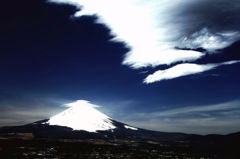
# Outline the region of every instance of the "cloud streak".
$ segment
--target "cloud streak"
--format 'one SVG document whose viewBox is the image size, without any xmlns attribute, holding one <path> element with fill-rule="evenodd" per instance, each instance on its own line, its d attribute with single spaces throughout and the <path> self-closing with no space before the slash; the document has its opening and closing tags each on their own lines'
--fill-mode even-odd
<svg viewBox="0 0 240 159">
<path fill-rule="evenodd" d="M 197 133 L 204 134 L 215 133 L 224 134 L 239 131 L 240 127 L 239 125 L 240 119 L 240 114 L 239 116 L 240 108 L 240 101 L 239 100 L 233 101 L 228 102 L 209 105 L 199 105 L 170 109 L 159 111 L 147 113 L 140 113 L 132 114 L 124 120 L 128 121 L 132 125 L 145 128 L 154 130 L 158 130 L 172 132 L 180 132 Z"/>
<path fill-rule="evenodd" d="M 158 112 L 151 113 L 151 116 L 156 117 L 161 117 L 166 116 L 171 117 L 169 116 L 184 115 L 196 113 L 208 113 L 214 111 L 222 111 L 229 110 L 240 109 L 239 105 L 240 103 L 240 101 L 231 101 L 233 102 L 229 102 L 217 104 L 209 105 L 193 106 L 185 107 L 174 109 Z"/>
<path fill-rule="evenodd" d="M 240 39 L 240 6 L 238 0 L 234 0 L 230 1 L 226 0 L 186 0 L 184 1 L 174 0 L 170 2 L 166 0 L 151 0 L 147 1 L 141 0 L 123 0 L 119 1 L 105 0 L 98 1 L 96 0 L 49 0 L 49 2 L 72 4 L 82 9 L 74 14 L 75 17 L 80 17 L 84 15 L 97 15 L 98 17 L 97 23 L 100 23 L 105 25 L 111 29 L 111 34 L 114 35 L 113 41 L 118 41 L 126 43 L 126 46 L 131 49 L 125 56 L 122 64 L 127 65 L 134 69 L 149 67 L 155 67 L 159 65 L 170 64 L 178 62 L 192 62 L 206 55 L 206 52 L 195 51 L 196 49 L 201 48 L 205 49 L 208 53 L 216 53 L 220 50 L 229 46 Z M 202 70 L 208 70 L 215 67 L 210 65 L 202 66 L 196 65 L 192 65 L 194 68 Z M 172 70 L 183 67 L 184 69 L 188 64 L 174 67 Z M 194 69 L 190 72 L 194 73 Z"/>
<path fill-rule="evenodd" d="M 0 100 L 1 109 L 0 114 L 0 127 L 2 126 L 21 125 L 26 124 L 40 120 L 47 119 L 52 116 L 57 112 L 59 112 L 65 109 L 64 107 L 58 107 L 60 106 L 58 105 L 62 106 L 63 103 L 67 101 L 63 100 L 51 98 L 41 97 L 32 97 L 26 96 L 12 97 L 11 95 L 11 97 L 4 100 Z"/>
<path fill-rule="evenodd" d="M 172 79 L 184 76 L 196 74 L 213 69 L 223 65 L 229 65 L 237 63 L 239 63 L 240 61 L 229 61 L 227 62 L 211 64 L 197 64 L 187 63 L 179 64 L 175 66 L 165 70 L 159 70 L 149 75 L 144 79 L 144 83 L 148 83 L 147 84 L 159 81 L 165 80 Z"/>
</svg>

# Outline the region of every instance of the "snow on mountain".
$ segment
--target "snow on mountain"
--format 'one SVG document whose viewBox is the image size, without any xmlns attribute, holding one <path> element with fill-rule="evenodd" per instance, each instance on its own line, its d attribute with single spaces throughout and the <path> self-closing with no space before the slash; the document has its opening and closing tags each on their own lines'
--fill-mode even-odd
<svg viewBox="0 0 240 159">
<path fill-rule="evenodd" d="M 82 130 L 90 132 L 96 132 L 99 130 L 109 130 L 117 128 L 113 125 L 111 118 L 102 113 L 95 109 L 95 108 L 100 106 L 91 104 L 90 102 L 83 100 L 78 100 L 77 102 L 71 103 L 66 106 L 70 107 L 66 110 L 50 118 L 48 122 L 46 122 L 50 125 L 53 125 L 64 126 L 72 128 L 74 130 Z"/>
<path fill-rule="evenodd" d="M 138 130 L 139 129 L 128 125 L 124 125 L 125 128 L 128 129 L 134 130 Z"/>
</svg>

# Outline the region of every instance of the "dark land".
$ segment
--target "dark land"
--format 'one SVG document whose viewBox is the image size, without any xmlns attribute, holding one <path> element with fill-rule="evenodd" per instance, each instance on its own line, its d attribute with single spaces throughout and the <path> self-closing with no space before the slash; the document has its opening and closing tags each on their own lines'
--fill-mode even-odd
<svg viewBox="0 0 240 159">
<path fill-rule="evenodd" d="M 143 129 L 138 129 L 138 131 L 123 128 L 124 124 L 113 120 L 115 127 L 114 131 L 99 131 L 96 133 L 92 133 L 84 131 L 73 131 L 71 128 L 59 126 L 51 126 L 45 123 L 47 120 L 37 122 L 21 126 L 9 127 L 4 127 L 0 128 L 0 159 L 239 159 L 240 157 L 240 133 L 236 133 L 225 135 L 201 135 L 177 133 L 172 133 L 151 131 Z"/>
<path fill-rule="evenodd" d="M 38 159 L 42 158 L 49 159 L 239 159 L 237 149 L 228 149 L 231 147 L 225 147 L 226 149 L 217 148 L 213 148 L 209 149 L 209 146 L 204 147 L 200 147 L 187 144 L 181 144 L 181 143 L 173 145 L 171 144 L 162 144 L 157 142 L 149 141 L 143 142 L 137 141 L 115 140 L 108 140 L 110 141 L 93 139 L 83 140 L 63 139 L 59 140 L 39 139 L 32 139 L 30 135 L 28 140 L 25 136 L 23 139 L 17 138 L 5 138 L 0 140 L 0 159 Z"/>
</svg>

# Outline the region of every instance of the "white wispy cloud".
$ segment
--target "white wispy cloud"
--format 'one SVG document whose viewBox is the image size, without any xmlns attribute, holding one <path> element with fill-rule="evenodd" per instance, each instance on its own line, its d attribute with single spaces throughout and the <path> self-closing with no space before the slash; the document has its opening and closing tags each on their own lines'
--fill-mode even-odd
<svg viewBox="0 0 240 159">
<path fill-rule="evenodd" d="M 219 50 L 229 46 L 240 39 L 240 26 L 239 22 L 240 14 L 240 7 L 237 0 L 227 1 L 229 0 L 187 0 L 183 1 L 175 0 L 170 1 L 166 0 L 108 0 L 47 0 L 50 2 L 72 4 L 82 9 L 74 14 L 76 18 L 85 15 L 97 15 L 98 17 L 97 23 L 102 23 L 111 29 L 111 34 L 114 35 L 113 41 L 123 41 L 131 50 L 126 54 L 122 63 L 136 69 L 147 67 L 154 67 L 165 64 L 172 64 L 178 62 L 191 62 L 200 58 L 207 54 L 204 52 L 194 51 L 194 49 L 203 48 L 211 53 L 215 53 Z M 207 66 L 191 65 L 194 67 L 198 67 L 202 72 L 214 67 L 209 65 Z M 185 65 L 177 66 L 171 70 L 178 68 L 179 69 Z M 184 50 L 183 48 L 193 49 L 191 50 Z"/>
<path fill-rule="evenodd" d="M 69 100 L 56 99 L 54 98 L 43 97 L 37 96 L 39 97 L 32 97 L 29 99 L 30 98 L 23 96 L 27 94 L 25 94 L 22 96 L 16 97 L 3 100 L 0 101 L 1 108 L 0 115 L 0 127 L 3 126 L 9 126 L 14 125 L 12 126 L 27 124 L 40 120 L 47 119 L 52 116 L 56 114 L 55 113 L 63 111 L 66 108 L 58 106 Z"/>
<path fill-rule="evenodd" d="M 215 52 L 215 50 L 222 49 L 227 47 L 236 41 L 239 40 L 240 36 L 240 33 L 237 31 L 228 31 L 215 33 L 211 33 L 207 28 L 203 28 L 203 29 L 199 31 L 194 33 L 188 37 L 185 37 L 181 39 L 181 41 L 182 45 L 188 48 L 194 49 L 197 48 L 201 48 L 199 47 L 206 49 L 211 52 Z"/>
<path fill-rule="evenodd" d="M 199 73 L 210 70 L 223 65 L 228 65 L 240 62 L 240 60 L 236 60 L 234 61 L 230 61 L 221 63 L 209 64 L 197 64 L 187 63 L 179 64 L 175 66 L 165 70 L 159 70 L 149 75 L 145 78 L 144 83 L 148 83 L 147 84 L 159 81 L 165 80 L 172 79 L 184 76 L 191 75 Z"/>
<path fill-rule="evenodd" d="M 240 113 L 239 115 L 240 107 L 240 100 L 235 100 L 237 101 L 233 101 L 221 103 L 206 105 L 199 105 L 189 106 L 158 111 L 146 113 L 147 112 L 131 114 L 131 116 L 126 117 L 125 121 L 132 125 L 139 127 L 156 130 L 175 132 L 199 133 L 202 134 L 217 133 L 224 134 L 239 131 L 240 127 L 239 123 L 240 121 Z"/>
<path fill-rule="evenodd" d="M 172 119 L 174 118 L 160 120 L 162 119 L 157 119 L 142 121 L 128 121 L 128 123 L 137 127 L 145 128 L 147 129 L 160 131 L 167 132 L 180 132 L 198 134 L 206 135 L 207 134 L 226 134 L 236 132 L 238 132 L 240 128 L 239 124 L 240 120 L 240 118 L 235 118 L 235 119 L 230 117 L 228 118 L 218 118 L 210 117 L 208 118 L 182 118 Z M 231 115 L 230 113 L 229 116 Z"/>
<path fill-rule="evenodd" d="M 157 117 L 170 116 L 183 115 L 197 113 L 208 113 L 214 111 L 222 111 L 227 110 L 240 109 L 240 101 L 231 101 L 233 102 L 229 102 L 217 104 L 208 105 L 192 106 L 177 108 L 178 109 L 173 109 L 157 112 L 151 113 L 151 116 Z"/>
<path fill-rule="evenodd" d="M 99 108 L 102 107 L 102 106 L 90 103 L 90 101 L 84 100 L 78 100 L 73 102 L 63 105 L 67 107 L 79 107 L 87 105 L 89 107 L 95 108 Z"/>
</svg>

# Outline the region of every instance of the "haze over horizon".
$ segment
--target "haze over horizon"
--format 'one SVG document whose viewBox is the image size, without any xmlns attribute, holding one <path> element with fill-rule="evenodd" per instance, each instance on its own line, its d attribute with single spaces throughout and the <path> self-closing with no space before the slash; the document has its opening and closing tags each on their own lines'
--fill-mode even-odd
<svg viewBox="0 0 240 159">
<path fill-rule="evenodd" d="M 116 120 L 141 128 L 167 132 L 179 132 L 203 134 L 217 133 L 222 134 L 231 133 L 240 131 L 240 71 L 240 5 L 239 0 L 228 1 L 224 0 L 191 0 L 181 1 L 173 0 L 171 3 L 165 0 L 150 0 L 146 2 L 142 0 L 123 0 L 119 1 L 105 0 L 100 1 L 92 0 L 25 0 L 12 3 L 8 2 L 3 2 L 0 7 L 1 16 L 0 41 L 0 126 L 25 124 L 50 117 L 66 109 L 66 104 L 81 100 L 88 101 L 96 105 L 98 110 Z"/>
</svg>

